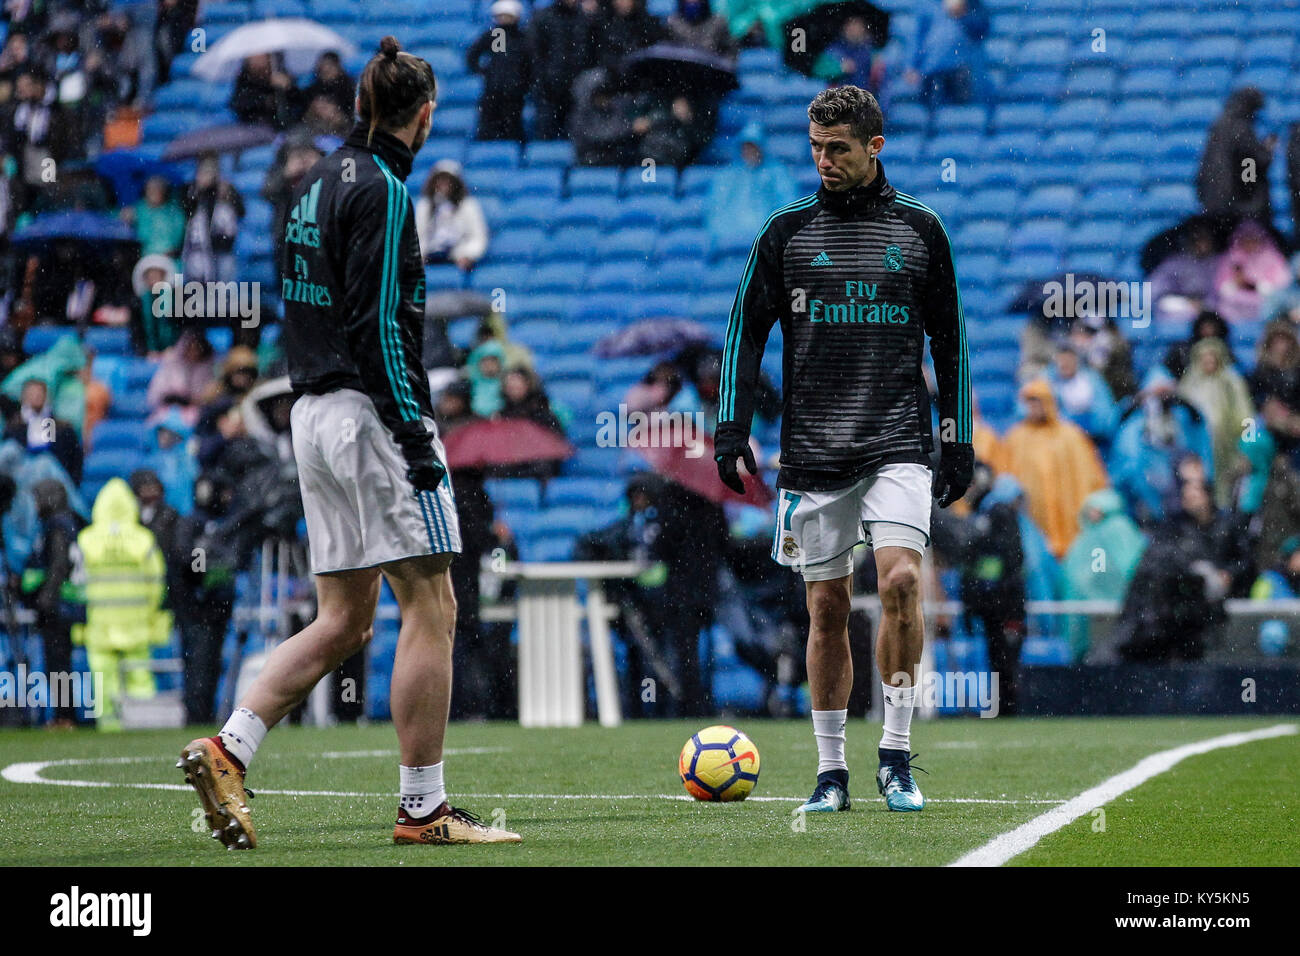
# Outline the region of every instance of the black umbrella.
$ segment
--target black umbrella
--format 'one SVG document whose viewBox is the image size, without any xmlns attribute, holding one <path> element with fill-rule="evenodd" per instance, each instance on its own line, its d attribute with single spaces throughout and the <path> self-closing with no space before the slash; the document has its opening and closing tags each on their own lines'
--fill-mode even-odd
<svg viewBox="0 0 1300 956">
<path fill-rule="evenodd" d="M 154 175 L 160 175 L 174 185 L 180 185 L 186 181 L 185 171 L 177 165 L 166 163 L 142 150 L 114 150 L 100 154 L 93 164 L 94 170 L 111 181 L 116 192 L 119 205 L 127 205 L 135 202 L 141 196 L 145 182 Z"/>
<path fill-rule="evenodd" d="M 740 87 L 734 64 L 729 60 L 696 48 L 671 44 L 656 44 L 626 55 L 620 63 L 618 71 L 624 88 L 650 88 L 683 93 L 702 93 L 724 95 Z"/>
<path fill-rule="evenodd" d="M 1068 274 L 1062 273 L 1026 282 L 1008 305 L 1006 310 L 1011 313 L 1026 313 L 1033 319 L 1040 321 L 1045 320 L 1044 305 L 1052 295 L 1046 287 L 1052 283 L 1058 283 L 1064 290 L 1067 286 L 1080 288 L 1086 283 L 1099 284 L 1112 281 L 1096 273 L 1086 272 Z"/>
<path fill-rule="evenodd" d="M 815 62 L 824 49 L 840 35 L 845 19 L 851 16 L 863 18 L 877 48 L 883 47 L 889 39 L 890 14 L 865 0 L 837 0 L 823 5 L 793 18 L 785 23 L 783 30 L 787 41 L 783 44 L 785 65 L 806 75 L 811 75 Z M 795 30 L 803 30 L 802 34 L 795 34 Z"/>
<path fill-rule="evenodd" d="M 1153 236 L 1144 246 L 1140 255 L 1140 266 L 1145 274 L 1149 274 L 1165 259 L 1188 248 L 1190 238 L 1199 231 L 1209 236 L 1214 253 L 1219 253 L 1227 248 L 1232 234 L 1241 220 L 1236 216 L 1201 212 L 1193 215 L 1172 227 Z M 1279 249 L 1287 249 L 1287 241 L 1270 222 L 1260 221 L 1260 225 L 1270 234 Z"/>
<path fill-rule="evenodd" d="M 208 153 L 238 152 L 273 142 L 278 134 L 269 126 L 233 123 L 209 127 L 183 134 L 170 142 L 160 157 L 164 162 L 198 157 Z"/>
</svg>

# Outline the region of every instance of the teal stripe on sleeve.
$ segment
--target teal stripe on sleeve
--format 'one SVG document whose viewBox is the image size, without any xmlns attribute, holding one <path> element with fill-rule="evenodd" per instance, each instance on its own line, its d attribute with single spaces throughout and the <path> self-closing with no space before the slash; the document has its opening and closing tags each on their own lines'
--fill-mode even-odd
<svg viewBox="0 0 1300 956">
<path fill-rule="evenodd" d="M 924 211 L 933 217 L 948 241 L 950 261 L 956 290 L 959 345 L 958 368 L 958 401 L 957 442 L 969 444 L 973 441 L 973 420 L 970 398 L 971 393 L 968 346 L 965 325 L 964 309 L 950 237 L 939 213 L 907 194 L 898 192 L 895 199 L 906 206 Z"/>
<path fill-rule="evenodd" d="M 765 222 L 753 243 L 740 286 L 734 299 L 725 340 L 720 393 L 719 421 L 733 421 L 735 413 L 735 367 L 738 359 L 739 345 L 743 323 L 743 303 L 755 267 L 759 244 L 774 221 L 784 213 L 806 208 L 818 200 L 814 194 L 795 201 L 774 211 Z"/>
</svg>

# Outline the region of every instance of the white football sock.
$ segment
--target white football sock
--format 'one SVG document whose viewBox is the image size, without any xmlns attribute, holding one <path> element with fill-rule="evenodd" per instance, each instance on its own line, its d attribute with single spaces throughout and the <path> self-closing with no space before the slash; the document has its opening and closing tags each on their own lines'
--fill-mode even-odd
<svg viewBox="0 0 1300 956">
<path fill-rule="evenodd" d="M 909 751 L 910 745 L 910 727 L 916 690 L 915 686 L 896 687 L 882 682 L 884 709 L 884 726 L 879 748 Z"/>
<path fill-rule="evenodd" d="M 835 769 L 848 770 L 845 760 L 845 749 L 847 709 L 838 710 L 815 710 L 811 711 L 818 752 L 818 774 Z"/>
<path fill-rule="evenodd" d="M 254 755 L 266 736 L 268 730 L 261 718 L 249 709 L 241 707 L 234 711 L 219 733 L 222 744 L 228 752 L 243 764 L 246 771 L 249 767 Z"/>
<path fill-rule="evenodd" d="M 443 777 L 443 762 L 434 765 L 417 767 L 399 766 L 400 786 L 400 794 L 399 807 L 414 817 L 419 818 L 427 816 L 439 807 L 446 799 Z"/>
</svg>

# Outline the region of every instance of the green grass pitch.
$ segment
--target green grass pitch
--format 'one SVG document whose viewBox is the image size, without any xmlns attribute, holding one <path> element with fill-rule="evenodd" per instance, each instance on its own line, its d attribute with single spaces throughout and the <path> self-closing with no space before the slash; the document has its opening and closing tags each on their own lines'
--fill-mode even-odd
<svg viewBox="0 0 1300 956">
<path fill-rule="evenodd" d="M 65 786 L 0 779 L 0 866 L 142 865 L 828 865 L 945 864 L 1159 751 L 1226 733 L 1296 722 L 1289 718 L 959 719 L 915 722 L 912 747 L 929 773 L 916 776 L 931 805 L 921 814 L 889 814 L 876 794 L 872 776 L 879 726 L 852 720 L 848 734 L 854 810 L 799 820 L 790 812 L 811 789 L 817 758 L 807 721 L 737 721 L 759 747 L 763 769 L 752 799 L 739 804 L 705 804 L 683 799 L 675 759 L 685 739 L 705 722 L 637 722 L 615 729 L 524 730 L 513 724 L 454 724 L 448 733 L 447 781 L 455 802 L 523 833 L 523 845 L 478 847 L 393 846 L 391 839 L 397 761 L 392 726 L 276 729 L 260 752 L 248 785 L 261 793 L 251 802 L 261 845 L 253 852 L 229 853 L 209 838 L 196 815 L 197 801 L 173 766 L 187 732 L 0 731 L 0 768 L 21 779 L 19 764 L 57 761 L 38 770 L 41 778 L 95 785 Z M 1300 735 L 1258 741 L 1190 758 L 1106 805 L 1104 830 L 1087 814 L 1012 861 L 1016 865 L 1293 865 L 1300 861 L 1300 834 L 1295 825 L 1300 789 Z"/>
</svg>

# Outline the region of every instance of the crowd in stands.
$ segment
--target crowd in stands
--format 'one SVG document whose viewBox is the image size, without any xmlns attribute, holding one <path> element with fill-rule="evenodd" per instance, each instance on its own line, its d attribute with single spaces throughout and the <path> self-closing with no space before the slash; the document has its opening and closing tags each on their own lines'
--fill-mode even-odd
<svg viewBox="0 0 1300 956">
<path fill-rule="evenodd" d="M 67 661 L 74 633 L 100 653 L 140 654 L 175 627 L 186 663 L 185 708 L 191 722 L 211 721 L 239 574 L 265 536 L 300 538 L 287 413 L 292 402 L 269 308 L 258 326 L 197 321 L 158 306 L 173 275 L 217 283 L 237 279 L 247 202 L 220 156 L 201 155 L 185 175 L 162 164 L 130 195 L 117 195 L 93 165 L 123 111 L 147 109 L 201 13 L 195 0 L 162 0 L 143 13 L 87 3 L 11 3 L 0 60 L 0 411 L 4 415 L 0 470 L 17 484 L 3 539 L 10 566 L 35 581 L 19 598 L 34 611 L 50 664 Z M 1227 597 L 1300 597 L 1300 260 L 1274 226 L 1266 179 L 1278 137 L 1255 131 L 1264 95 L 1250 88 L 1233 92 L 1209 132 L 1196 188 L 1203 210 L 1149 274 L 1153 329 L 1188 328 L 1157 365 L 1135 367 L 1133 345 L 1145 331 L 1101 311 L 1051 318 L 1037 306 L 1026 315 L 1019 366 L 1021 418 L 1001 435 L 979 421 L 975 438 L 981 478 L 955 514 L 936 514 L 935 551 L 950 574 L 933 583 L 965 601 L 996 667 L 1012 675 L 1019 644 L 1032 629 L 1065 636 L 1076 660 L 1090 648 L 1086 619 L 1025 621 L 1026 598 L 1103 598 L 1122 602 L 1118 647 L 1129 660 L 1201 657 Z M 648 13 L 644 0 L 559 0 L 533 11 L 517 0 L 496 0 L 465 61 L 483 80 L 476 133 L 478 140 L 573 140 L 577 165 L 690 165 L 716 132 L 720 95 L 624 80 L 624 59 L 657 44 L 691 48 L 728 65 L 748 46 L 772 46 L 782 3 L 732 0 L 720 14 L 705 0 L 681 0 L 666 18 Z M 661 676 L 672 713 L 712 712 L 699 632 L 721 623 L 770 686 L 773 712 L 790 708 L 806 620 L 796 579 L 769 562 L 770 513 L 743 505 L 715 505 L 656 475 L 636 474 L 610 526 L 579 538 L 578 558 L 646 557 L 654 570 L 620 587 L 621 632 L 640 671 Z M 995 99 L 981 53 L 989 19 L 978 0 L 939 0 L 918 10 L 914 33 L 880 42 L 864 19 L 850 15 L 810 68 L 819 79 L 873 89 L 884 103 L 906 86 L 931 107 Z M 502 312 L 457 295 L 430 326 L 425 363 L 438 382 L 436 412 L 444 436 L 487 419 L 524 419 L 560 436 L 576 427 L 570 410 L 550 397 L 528 349 L 511 338 Z M 271 205 L 270 237 L 279 263 L 293 186 L 352 128 L 354 81 L 336 53 L 323 54 L 308 77 L 293 77 L 275 54 L 247 58 L 231 85 L 227 106 L 239 121 L 276 130 L 275 153 L 259 195 Z M 467 554 L 455 571 L 462 607 L 456 654 L 468 656 L 456 679 L 486 684 L 490 717 L 510 709 L 497 673 L 510 633 L 477 620 L 478 556 L 518 552 L 478 470 L 453 469 Z M 751 122 L 705 195 L 704 224 L 712 251 L 744 251 L 771 211 L 799 194 L 793 169 L 768 151 L 764 128 Z M 472 273 L 491 248 L 489 219 L 461 165 L 440 156 L 424 182 L 410 183 L 424 261 Z M 142 528 L 136 585 L 139 613 L 128 638 L 76 605 L 68 542 L 108 521 Z M 690 350 L 655 365 L 625 399 L 629 408 L 715 412 L 719 355 Z M 134 244 L 10 246 L 15 231 L 61 210 L 120 219 Z M 120 484 L 86 477 L 86 455 L 114 431 L 113 403 L 139 410 L 144 436 Z M 97 354 L 90 332 L 103 325 L 130 329 L 128 359 Z M 468 349 L 451 344 L 444 319 L 479 317 Z M 769 425 L 779 417 L 778 391 L 768 383 L 758 413 Z M 62 328 L 29 355 L 28 332 Z M 559 469 L 551 463 L 512 473 L 547 480 Z M 1288 154 L 1300 170 L 1300 136 L 1292 132 Z M 147 672 L 135 671 L 133 693 L 148 693 Z M 61 168 L 55 182 L 41 178 L 47 159 Z M 1253 161 L 1257 180 L 1228 174 Z M 629 712 L 650 712 L 630 690 Z M 1236 343 L 1258 341 L 1254 356 Z"/>
</svg>

